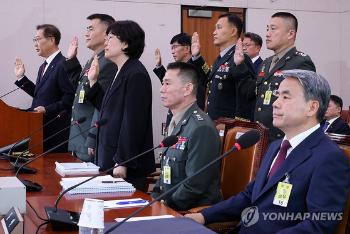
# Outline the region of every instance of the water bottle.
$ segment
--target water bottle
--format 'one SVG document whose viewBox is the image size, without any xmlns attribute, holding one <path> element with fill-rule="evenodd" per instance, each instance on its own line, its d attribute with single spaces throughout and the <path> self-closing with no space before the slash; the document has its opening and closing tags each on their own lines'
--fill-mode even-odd
<svg viewBox="0 0 350 234">
<path fill-rule="evenodd" d="M 79 226 L 79 234 L 103 234 L 103 229 L 94 228 Z"/>
</svg>

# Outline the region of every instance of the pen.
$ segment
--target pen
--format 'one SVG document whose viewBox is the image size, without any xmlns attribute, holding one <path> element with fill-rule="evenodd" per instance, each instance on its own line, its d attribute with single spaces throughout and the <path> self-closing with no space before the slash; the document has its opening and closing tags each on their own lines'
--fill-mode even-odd
<svg viewBox="0 0 350 234">
<path fill-rule="evenodd" d="M 117 205 L 124 205 L 137 204 L 141 204 L 149 202 L 146 200 L 135 200 L 133 201 L 124 201 L 116 202 Z"/>
<path fill-rule="evenodd" d="M 101 181 L 101 183 L 113 183 L 124 182 L 122 181 L 118 181 L 114 180 L 112 181 Z"/>
</svg>

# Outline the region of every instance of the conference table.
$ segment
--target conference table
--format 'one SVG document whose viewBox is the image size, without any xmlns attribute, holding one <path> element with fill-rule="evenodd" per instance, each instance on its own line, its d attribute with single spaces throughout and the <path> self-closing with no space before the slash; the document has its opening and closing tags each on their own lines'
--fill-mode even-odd
<svg viewBox="0 0 350 234">
<path fill-rule="evenodd" d="M 39 192 L 27 192 L 26 195 L 27 200 L 26 209 L 26 213 L 24 216 L 24 233 L 30 234 L 35 233 L 39 225 L 43 223 L 44 221 L 38 218 L 34 211 L 35 210 L 40 217 L 47 219 L 47 218 L 44 208 L 47 206 L 52 207 L 54 204 L 57 197 L 62 190 L 62 189 L 59 183 L 61 176 L 55 172 L 55 162 L 81 162 L 71 155 L 63 153 L 59 154 L 56 153 L 47 155 L 39 159 L 28 165 L 28 166 L 36 168 L 38 170 L 36 174 L 21 174 L 18 176 L 22 179 L 26 179 L 40 184 L 44 188 Z M 82 194 L 78 195 L 64 195 L 58 205 L 58 208 L 77 212 L 81 212 L 84 200 L 84 198 L 93 198 L 105 200 L 140 198 L 151 201 L 153 199 L 147 194 L 137 190 L 135 192 L 121 193 Z M 136 216 L 172 215 L 176 217 L 180 217 L 180 214 L 159 202 L 157 202 L 146 209 Z M 113 209 L 105 210 L 104 215 L 105 222 L 115 222 L 114 219 L 126 217 L 140 207 L 135 208 Z M 11 169 L 11 166 L 7 160 L 0 160 L 0 176 L 14 176 L 14 170 L 5 170 L 7 169 Z M 50 224 L 41 227 L 38 233 L 78 233 L 78 231 L 54 231 Z M 27 204 L 29 203 L 34 209 L 34 210 Z M 0 227 L 0 233 L 4 233 Z"/>
</svg>

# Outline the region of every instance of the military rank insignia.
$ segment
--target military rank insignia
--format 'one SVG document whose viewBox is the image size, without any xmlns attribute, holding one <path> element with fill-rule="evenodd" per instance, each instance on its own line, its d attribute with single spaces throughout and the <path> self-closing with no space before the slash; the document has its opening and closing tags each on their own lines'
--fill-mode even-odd
<svg viewBox="0 0 350 234">
<path fill-rule="evenodd" d="M 188 138 L 187 137 L 183 137 L 179 136 L 178 138 L 178 142 L 170 148 L 184 150 L 186 146 L 186 144 L 188 140 Z"/>
<path fill-rule="evenodd" d="M 210 69 L 207 63 L 204 63 L 204 65 L 202 67 L 203 72 L 206 74 L 210 71 Z"/>
<path fill-rule="evenodd" d="M 294 52 L 297 53 L 295 54 L 301 56 L 305 57 L 308 56 L 304 53 L 299 51 Z"/>
</svg>

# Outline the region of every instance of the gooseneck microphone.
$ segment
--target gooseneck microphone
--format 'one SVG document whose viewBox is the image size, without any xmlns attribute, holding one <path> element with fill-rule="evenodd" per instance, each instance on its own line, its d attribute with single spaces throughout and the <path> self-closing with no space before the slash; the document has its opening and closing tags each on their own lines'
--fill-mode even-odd
<svg viewBox="0 0 350 234">
<path fill-rule="evenodd" d="M 150 206 L 156 202 L 160 200 L 169 194 L 175 191 L 178 187 L 182 185 L 205 170 L 209 167 L 221 160 L 223 158 L 227 156 L 232 152 L 247 148 L 257 143 L 260 139 L 260 133 L 256 130 L 250 130 L 237 139 L 237 141 L 232 148 L 223 154 L 219 157 L 212 161 L 192 175 L 188 177 L 167 191 L 162 194 L 146 205 L 137 210 L 133 212 L 128 216 L 120 222 L 116 223 L 108 228 L 104 233 L 107 234 L 111 232 L 124 223 L 132 217 L 133 217 Z"/>
<path fill-rule="evenodd" d="M 55 146 L 41 154 L 37 156 L 22 164 L 18 169 L 15 175 L 17 178 L 21 169 L 25 166 L 43 156 L 47 154 L 64 144 L 71 140 L 88 131 L 93 128 L 97 128 L 105 124 L 108 121 L 105 119 L 100 119 L 102 120 L 98 121 L 92 126 L 79 133 Z M 38 191 L 42 190 L 42 187 L 36 183 L 34 183 L 28 180 L 24 180 L 20 179 L 22 183 L 26 186 L 28 192 L 29 191 Z"/>
<path fill-rule="evenodd" d="M 33 145 L 29 148 L 28 149 L 23 151 L 19 154 L 18 155 L 16 160 L 14 164 L 13 165 L 15 169 L 16 172 L 20 170 L 18 170 L 22 165 L 23 164 L 18 164 L 18 161 L 21 156 L 25 153 L 30 151 L 32 149 L 46 141 L 54 137 L 64 131 L 71 127 L 73 125 L 78 125 L 86 121 L 86 117 L 82 117 L 75 121 L 72 121 L 69 125 L 59 131 L 58 131 L 50 136 L 44 139 L 44 140 Z M 26 169 L 23 167 L 20 172 L 22 172 Z"/>
<path fill-rule="evenodd" d="M 56 227 L 63 228 L 67 230 L 77 229 L 77 223 L 79 219 L 79 215 L 75 212 L 72 212 L 57 208 L 59 202 L 63 196 L 65 194 L 69 191 L 95 178 L 99 176 L 99 174 L 91 177 L 75 185 L 68 188 L 60 193 L 55 202 L 54 207 L 45 207 L 46 212 L 50 223 L 51 223 L 54 229 Z M 101 173 L 107 173 L 119 166 L 122 166 L 129 162 L 138 158 L 158 148 L 169 147 L 177 143 L 179 137 L 172 135 L 167 137 L 157 146 L 150 149 L 130 158 L 130 159 L 126 160 L 121 163 L 106 170 Z"/>
<path fill-rule="evenodd" d="M 23 87 L 28 83 L 30 82 L 26 81 L 22 84 L 22 85 L 6 93 L 1 95 L 0 98 L 0 99 L 18 90 L 19 89 L 25 88 Z"/>
</svg>

